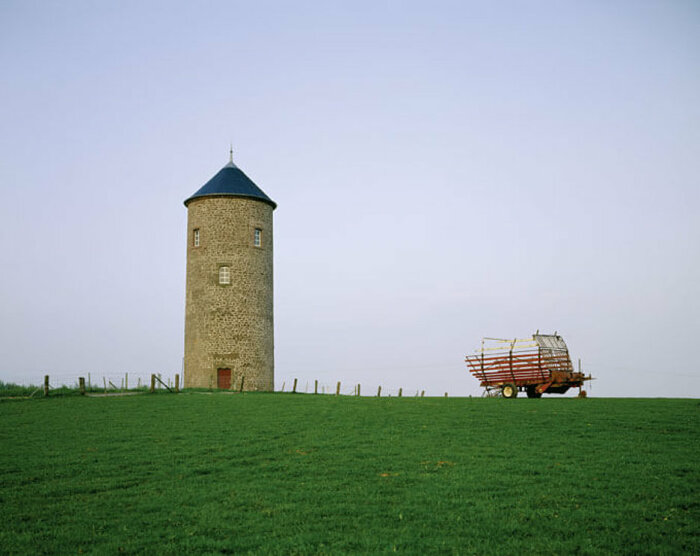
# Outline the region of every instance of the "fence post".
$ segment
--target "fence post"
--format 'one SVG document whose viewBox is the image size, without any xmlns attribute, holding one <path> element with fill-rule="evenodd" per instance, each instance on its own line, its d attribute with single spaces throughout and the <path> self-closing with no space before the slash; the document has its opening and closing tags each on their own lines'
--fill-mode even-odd
<svg viewBox="0 0 700 556">
<path fill-rule="evenodd" d="M 399 388 L 398 397 L 402 397 L 402 388 Z"/>
<path fill-rule="evenodd" d="M 318 394 L 318 380 L 315 380 L 315 383 L 314 394 Z"/>
<path fill-rule="evenodd" d="M 295 378 L 294 381 L 293 385 L 293 389 L 292 392 L 295 393 L 296 393 L 297 383 L 297 378 Z"/>
<path fill-rule="evenodd" d="M 106 377 L 103 376 L 103 380 L 104 390 L 105 394 L 107 391 L 107 384 Z"/>
<path fill-rule="evenodd" d="M 176 393 L 179 392 L 179 374 L 176 374 L 175 377 L 175 391 Z"/>
<path fill-rule="evenodd" d="M 125 383 L 124 381 L 125 386 L 125 390 L 128 390 L 128 373 L 125 373 Z"/>
<path fill-rule="evenodd" d="M 88 388 L 91 388 L 91 376 L 89 372 L 88 374 L 88 378 L 87 380 Z"/>
<path fill-rule="evenodd" d="M 48 397 L 49 393 L 49 375 L 45 375 L 44 380 L 44 396 L 47 397 Z"/>
<path fill-rule="evenodd" d="M 240 392 L 241 394 L 244 390 L 244 385 L 245 375 L 242 375 L 241 377 Z"/>
<path fill-rule="evenodd" d="M 285 388 L 286 383 L 287 382 L 283 381 L 283 384 L 281 390 L 283 393 Z"/>
<path fill-rule="evenodd" d="M 424 397 L 425 391 L 423 391 L 425 390 L 421 391 L 421 395 L 419 396 Z"/>
<path fill-rule="evenodd" d="M 381 397 L 381 384 L 378 388 L 377 397 Z"/>
<path fill-rule="evenodd" d="M 357 387 L 357 394 L 356 394 L 359 398 L 360 394 L 360 385 L 358 382 Z"/>
<path fill-rule="evenodd" d="M 151 376 L 150 393 L 154 393 L 155 392 L 155 388 L 156 376 L 157 375 L 153 374 Z"/>
<path fill-rule="evenodd" d="M 79 377 L 79 387 L 81 395 L 85 395 L 85 378 L 83 377 Z"/>
<path fill-rule="evenodd" d="M 336 396 L 340 395 L 341 383 L 339 380 L 337 383 L 336 392 Z"/>
<path fill-rule="evenodd" d="M 448 397 L 448 393 L 446 391 L 444 395 L 445 397 L 446 399 Z"/>
</svg>

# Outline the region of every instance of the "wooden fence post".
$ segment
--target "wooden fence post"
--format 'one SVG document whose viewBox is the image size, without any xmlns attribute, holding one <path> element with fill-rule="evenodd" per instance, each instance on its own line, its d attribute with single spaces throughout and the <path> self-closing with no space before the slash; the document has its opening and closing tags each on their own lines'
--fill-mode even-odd
<svg viewBox="0 0 700 556">
<path fill-rule="evenodd" d="M 287 382 L 283 381 L 283 384 L 281 390 L 283 393 L 285 388 L 286 383 Z"/>
<path fill-rule="evenodd" d="M 425 390 L 421 391 L 421 395 L 419 396 L 424 397 L 425 391 L 423 391 Z"/>
<path fill-rule="evenodd" d="M 295 378 L 294 381 L 293 385 L 293 389 L 292 392 L 295 393 L 296 393 L 297 383 L 297 378 Z"/>
<path fill-rule="evenodd" d="M 356 394 L 359 398 L 360 394 L 360 385 L 358 382 L 357 387 Z"/>
<path fill-rule="evenodd" d="M 106 394 L 107 390 L 107 384 L 106 377 L 103 376 L 104 391 Z"/>
<path fill-rule="evenodd" d="M 399 388 L 398 397 L 402 397 L 402 388 Z"/>
<path fill-rule="evenodd" d="M 49 396 L 49 375 L 45 375 L 44 380 L 44 396 L 47 397 Z"/>
<path fill-rule="evenodd" d="M 125 383 L 124 381 L 125 386 L 125 390 L 128 390 L 128 373 L 125 373 Z"/>
<path fill-rule="evenodd" d="M 175 391 L 176 393 L 179 392 L 179 374 L 176 374 L 175 377 Z"/>
<path fill-rule="evenodd" d="M 89 372 L 88 374 L 88 378 L 87 380 L 88 388 L 91 388 L 91 376 Z"/>
<path fill-rule="evenodd" d="M 315 380 L 314 394 L 318 394 L 318 380 Z"/>
<path fill-rule="evenodd" d="M 336 396 L 340 395 L 341 383 L 339 380 L 337 383 L 336 392 Z"/>
<path fill-rule="evenodd" d="M 150 393 L 154 393 L 155 391 L 155 386 L 156 378 L 155 374 L 152 374 L 151 376 Z"/>
<path fill-rule="evenodd" d="M 381 397 L 381 384 L 378 388 L 377 397 Z"/>
<path fill-rule="evenodd" d="M 445 397 L 446 399 L 448 397 L 448 393 L 446 391 L 444 395 Z"/>
<path fill-rule="evenodd" d="M 79 377 L 79 387 L 81 395 L 85 395 L 85 378 L 83 377 Z"/>
</svg>

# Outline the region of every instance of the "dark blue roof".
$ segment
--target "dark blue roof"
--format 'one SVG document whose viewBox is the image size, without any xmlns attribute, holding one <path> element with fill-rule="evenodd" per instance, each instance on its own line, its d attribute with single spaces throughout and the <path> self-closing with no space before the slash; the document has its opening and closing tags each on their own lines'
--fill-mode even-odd
<svg viewBox="0 0 700 556">
<path fill-rule="evenodd" d="M 231 161 L 203 186 L 191 196 L 184 201 L 185 207 L 192 200 L 197 198 L 211 196 L 225 196 L 242 197 L 256 199 L 271 205 L 273 209 L 276 208 L 276 203 L 269 198 L 254 182 Z"/>
</svg>

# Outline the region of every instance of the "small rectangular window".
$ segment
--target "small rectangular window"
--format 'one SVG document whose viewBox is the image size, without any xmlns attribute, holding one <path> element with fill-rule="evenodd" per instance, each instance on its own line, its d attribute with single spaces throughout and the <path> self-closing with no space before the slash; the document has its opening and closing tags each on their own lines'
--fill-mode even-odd
<svg viewBox="0 0 700 556">
<path fill-rule="evenodd" d="M 262 245 L 262 230 L 258 228 L 257 227 L 254 231 L 254 246 L 259 247 Z"/>
<path fill-rule="evenodd" d="M 230 268 L 227 266 L 221 266 L 219 269 L 219 284 L 222 285 L 226 285 L 230 284 Z"/>
<path fill-rule="evenodd" d="M 200 245 L 200 230 L 198 229 L 194 229 L 193 234 L 193 246 L 195 247 L 199 247 Z"/>
</svg>

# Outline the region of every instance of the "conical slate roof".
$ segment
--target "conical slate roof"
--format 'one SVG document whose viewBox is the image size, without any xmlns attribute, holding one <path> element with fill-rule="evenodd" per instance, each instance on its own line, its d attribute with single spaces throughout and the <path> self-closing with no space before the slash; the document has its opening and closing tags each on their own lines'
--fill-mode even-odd
<svg viewBox="0 0 700 556">
<path fill-rule="evenodd" d="M 217 196 L 226 196 L 250 198 L 262 201 L 270 205 L 275 209 L 277 205 L 242 171 L 230 160 L 228 164 L 222 168 L 219 172 L 189 198 L 184 201 L 185 207 L 192 200 L 200 197 Z"/>
</svg>

